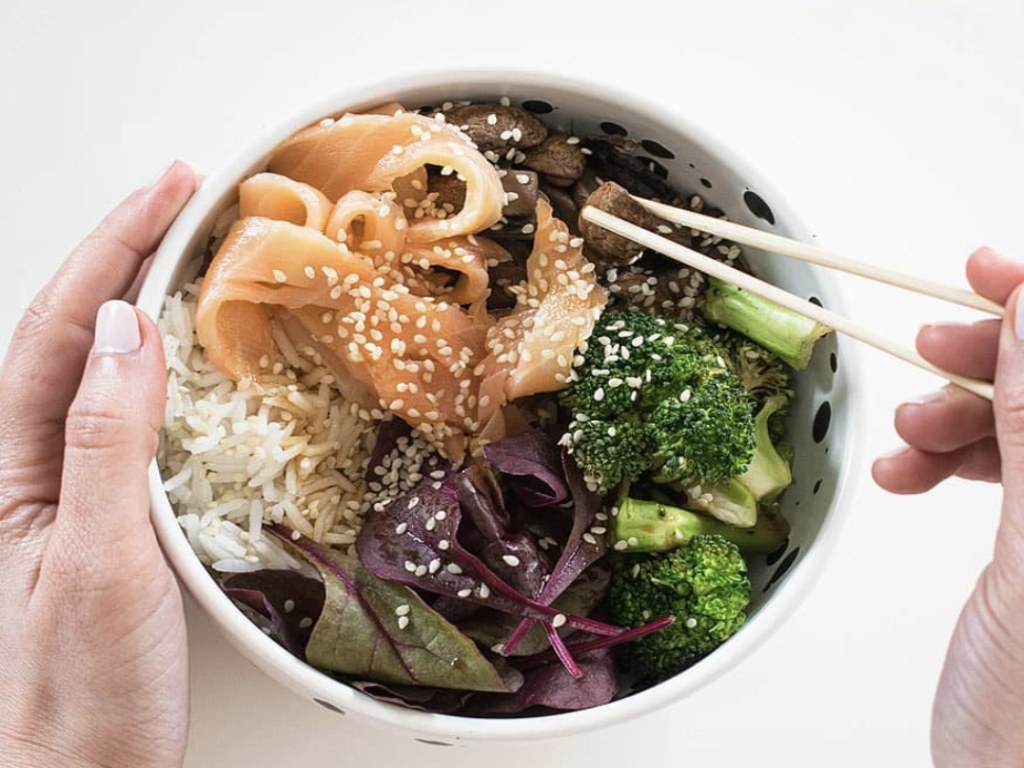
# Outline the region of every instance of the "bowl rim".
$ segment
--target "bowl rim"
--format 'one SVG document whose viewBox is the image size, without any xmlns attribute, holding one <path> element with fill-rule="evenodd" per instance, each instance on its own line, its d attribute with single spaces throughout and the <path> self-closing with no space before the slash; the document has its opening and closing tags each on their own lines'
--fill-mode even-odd
<svg viewBox="0 0 1024 768">
<path fill-rule="evenodd" d="M 862 440 L 854 425 L 863 423 L 856 349 L 848 339 L 837 339 L 843 360 L 843 407 L 853 428 L 847 429 L 833 501 L 812 544 L 740 633 L 693 667 L 644 691 L 592 709 L 530 717 L 480 718 L 422 712 L 378 701 L 324 674 L 279 646 L 246 618 L 212 580 L 183 536 L 154 460 L 149 469 L 152 521 L 163 549 L 181 581 L 222 633 L 263 671 L 285 685 L 315 699 L 323 698 L 327 706 L 436 739 L 513 741 L 541 739 L 576 734 L 619 723 L 662 708 L 708 684 L 744 660 L 790 617 L 818 578 L 854 498 L 854 478 L 861 476 Z M 811 232 L 781 194 L 748 162 L 670 105 L 665 106 L 615 87 L 601 85 L 540 69 L 524 68 L 458 70 L 445 67 L 341 89 L 328 97 L 316 99 L 241 144 L 230 159 L 207 177 L 173 224 L 158 249 L 137 304 L 152 316 L 159 316 L 169 284 L 197 228 L 237 180 L 289 134 L 321 118 L 346 109 L 359 109 L 417 89 L 453 87 L 486 89 L 501 97 L 502 85 L 514 84 L 515 90 L 557 88 L 613 105 L 623 111 L 638 111 L 686 137 L 746 179 L 764 197 L 771 200 L 780 221 L 802 234 Z M 815 276 L 833 308 L 841 312 L 844 307 L 832 273 L 816 269 Z"/>
</svg>

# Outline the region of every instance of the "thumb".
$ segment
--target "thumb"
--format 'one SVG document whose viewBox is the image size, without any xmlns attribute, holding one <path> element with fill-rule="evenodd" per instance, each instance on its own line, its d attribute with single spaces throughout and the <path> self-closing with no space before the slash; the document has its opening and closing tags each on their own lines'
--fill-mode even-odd
<svg viewBox="0 0 1024 768">
<path fill-rule="evenodd" d="M 1021 302 L 1022 289 L 1018 286 L 1005 305 L 1005 314 L 1000 334 L 995 381 L 994 408 L 997 436 L 1000 449 L 1004 498 L 997 548 L 1011 544 L 1018 554 L 1024 554 L 1024 306 Z"/>
<path fill-rule="evenodd" d="M 150 319 L 124 301 L 111 301 L 103 304 L 97 313 L 94 342 L 77 395 L 70 407 L 65 427 L 65 451 L 60 503 L 51 543 L 70 536 L 77 550 L 103 557 L 96 551 L 116 545 L 121 555 L 105 559 L 115 564 L 123 558 L 125 545 L 137 547 L 139 542 L 152 541 L 147 519 L 149 508 L 147 469 L 155 453 L 166 393 L 165 365 L 160 335 Z"/>
</svg>

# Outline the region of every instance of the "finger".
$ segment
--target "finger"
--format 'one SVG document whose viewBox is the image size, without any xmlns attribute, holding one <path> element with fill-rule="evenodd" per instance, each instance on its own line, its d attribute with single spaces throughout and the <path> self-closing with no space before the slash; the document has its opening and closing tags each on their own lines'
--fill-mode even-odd
<svg viewBox="0 0 1024 768">
<path fill-rule="evenodd" d="M 990 402 L 958 388 L 950 386 L 942 389 L 916 402 L 902 404 L 897 408 L 894 421 L 897 433 L 909 445 L 922 451 L 933 453 L 945 453 L 950 452 L 995 434 L 995 424 L 992 406 Z"/>
<path fill-rule="evenodd" d="M 78 247 L 33 302 L 18 327 L 0 375 L 0 430 L 6 437 L 1 450 L 18 452 L 2 463 L 25 468 L 24 476 L 46 478 L 53 490 L 60 475 L 64 418 L 75 392 L 92 341 L 93 319 L 102 302 L 126 295 L 144 260 L 154 249 L 193 191 L 195 180 L 189 167 L 175 162 L 155 185 L 132 194 Z M 45 489 L 37 490 L 36 495 L 46 497 Z"/>
<path fill-rule="evenodd" d="M 1002 471 L 1008 504 L 1005 508 L 1014 510 L 1019 515 L 1018 507 L 1024 499 L 1024 417 L 1024 306 L 1021 302 L 1021 293 L 1018 289 L 1011 296 L 1007 304 L 999 342 L 999 353 L 995 381 L 994 409 L 997 433 L 1002 453 Z"/>
<path fill-rule="evenodd" d="M 1024 264 L 1009 258 L 989 247 L 983 247 L 978 249 L 969 257 L 966 268 L 968 280 L 975 292 L 1001 305 L 1005 305 L 1014 289 L 1024 281 Z"/>
<path fill-rule="evenodd" d="M 1000 478 L 1000 458 L 998 445 L 993 438 L 986 438 L 980 441 L 948 453 L 929 453 L 907 446 L 894 453 L 876 459 L 872 467 L 872 474 L 876 483 L 883 489 L 895 494 L 917 494 L 926 492 L 951 476 L 958 476 L 965 479 L 998 482 Z"/>
<path fill-rule="evenodd" d="M 130 567 L 131 554 L 141 552 L 153 539 L 148 520 L 147 470 L 155 452 L 162 417 L 166 383 L 163 353 L 160 336 L 151 320 L 124 301 L 106 302 L 97 314 L 95 340 L 77 395 L 67 414 L 66 444 L 59 505 L 43 566 L 55 559 L 94 571 L 104 568 L 103 560 L 117 568 Z"/>
<path fill-rule="evenodd" d="M 152 265 L 153 257 L 152 255 L 144 260 L 133 283 L 123 297 L 126 302 L 134 304 L 136 303 L 143 284 L 147 276 Z"/>
<path fill-rule="evenodd" d="M 965 376 L 991 381 L 995 373 L 1001 322 L 998 318 L 970 324 L 935 324 L 923 326 L 918 332 L 916 346 L 921 355 L 941 368 Z"/>
</svg>

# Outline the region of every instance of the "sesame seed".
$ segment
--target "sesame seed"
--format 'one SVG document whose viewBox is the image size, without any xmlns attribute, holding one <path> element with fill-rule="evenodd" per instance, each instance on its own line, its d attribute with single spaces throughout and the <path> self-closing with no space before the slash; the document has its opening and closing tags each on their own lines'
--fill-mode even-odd
<svg viewBox="0 0 1024 768">
<path fill-rule="evenodd" d="M 471 589 L 466 588 L 460 590 L 456 593 L 458 597 L 462 598 L 466 598 L 470 597 L 472 593 Z"/>
<path fill-rule="evenodd" d="M 395 608 L 395 614 L 398 616 L 403 616 L 408 615 L 411 609 L 408 604 L 401 604 Z"/>
<path fill-rule="evenodd" d="M 438 549 L 444 551 L 448 550 L 450 546 L 450 541 L 443 539 L 438 542 Z"/>
<path fill-rule="evenodd" d="M 416 564 L 408 560 L 404 562 L 404 567 L 407 572 L 414 573 L 417 567 Z"/>
<path fill-rule="evenodd" d="M 403 630 L 407 628 L 410 622 L 409 617 L 404 615 L 403 615 L 398 618 L 397 624 L 400 630 Z"/>
<path fill-rule="evenodd" d="M 490 596 L 490 589 L 487 584 L 482 583 L 478 590 L 478 594 L 480 598 L 485 599 Z"/>
<path fill-rule="evenodd" d="M 285 273 L 278 269 L 273 269 L 273 276 L 276 282 L 283 283 L 287 281 L 287 277 Z"/>
<path fill-rule="evenodd" d="M 304 629 L 308 628 L 313 625 L 313 621 L 310 617 L 306 617 L 301 620 L 298 625 L 300 629 Z"/>
<path fill-rule="evenodd" d="M 597 540 L 591 533 L 587 532 L 588 533 L 584 533 L 582 537 L 585 542 L 592 545 L 597 545 Z"/>
<path fill-rule="evenodd" d="M 430 563 L 428 567 L 429 572 L 432 574 L 436 573 L 441 567 L 441 560 L 438 558 L 434 558 Z"/>
<path fill-rule="evenodd" d="M 694 629 L 697 625 L 697 620 L 691 617 L 685 621 L 685 626 L 689 629 Z"/>
<path fill-rule="evenodd" d="M 627 540 L 620 540 L 616 541 L 613 547 L 616 551 L 623 551 L 629 546 Z"/>
<path fill-rule="evenodd" d="M 603 388 L 599 388 L 594 391 L 593 398 L 596 402 L 601 402 L 604 398 L 605 393 Z"/>
<path fill-rule="evenodd" d="M 558 628 L 566 624 L 568 618 L 563 614 L 559 613 L 554 616 L 551 623 L 554 628 Z"/>
<path fill-rule="evenodd" d="M 520 564 L 520 560 L 517 556 L 513 555 L 504 555 L 502 558 L 505 563 L 511 567 L 515 567 Z"/>
<path fill-rule="evenodd" d="M 398 535 L 402 535 L 406 533 L 408 529 L 408 523 L 402 521 L 395 529 L 395 533 Z"/>
<path fill-rule="evenodd" d="M 428 569 L 426 565 L 422 565 L 417 566 L 414 573 L 416 577 L 421 577 L 427 574 Z"/>
<path fill-rule="evenodd" d="M 627 544 L 632 547 L 635 547 L 639 545 L 639 540 L 634 536 L 632 536 L 627 539 Z"/>
<path fill-rule="evenodd" d="M 308 265 L 303 270 L 306 277 L 310 279 L 314 279 L 316 275 L 314 268 Z"/>
<path fill-rule="evenodd" d="M 446 566 L 446 570 L 450 573 L 454 575 L 458 575 L 464 572 L 459 565 L 455 563 L 450 563 Z"/>
</svg>

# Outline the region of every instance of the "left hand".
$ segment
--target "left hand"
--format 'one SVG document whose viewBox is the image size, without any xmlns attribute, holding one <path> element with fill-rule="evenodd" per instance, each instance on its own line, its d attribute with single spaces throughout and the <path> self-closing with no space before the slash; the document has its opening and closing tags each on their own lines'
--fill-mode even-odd
<svg viewBox="0 0 1024 768">
<path fill-rule="evenodd" d="M 195 188 L 196 179 L 187 166 L 176 162 L 155 184 L 130 196 L 81 244 L 34 301 L 18 327 L 0 373 L 0 637 L 0 754 L 6 766 L 181 766 L 188 727 L 187 653 L 183 610 L 178 586 L 160 551 L 148 517 L 147 468 L 153 457 L 166 394 L 165 367 L 160 337 L 152 321 L 122 300 L 138 281 L 141 267 Z"/>
</svg>

